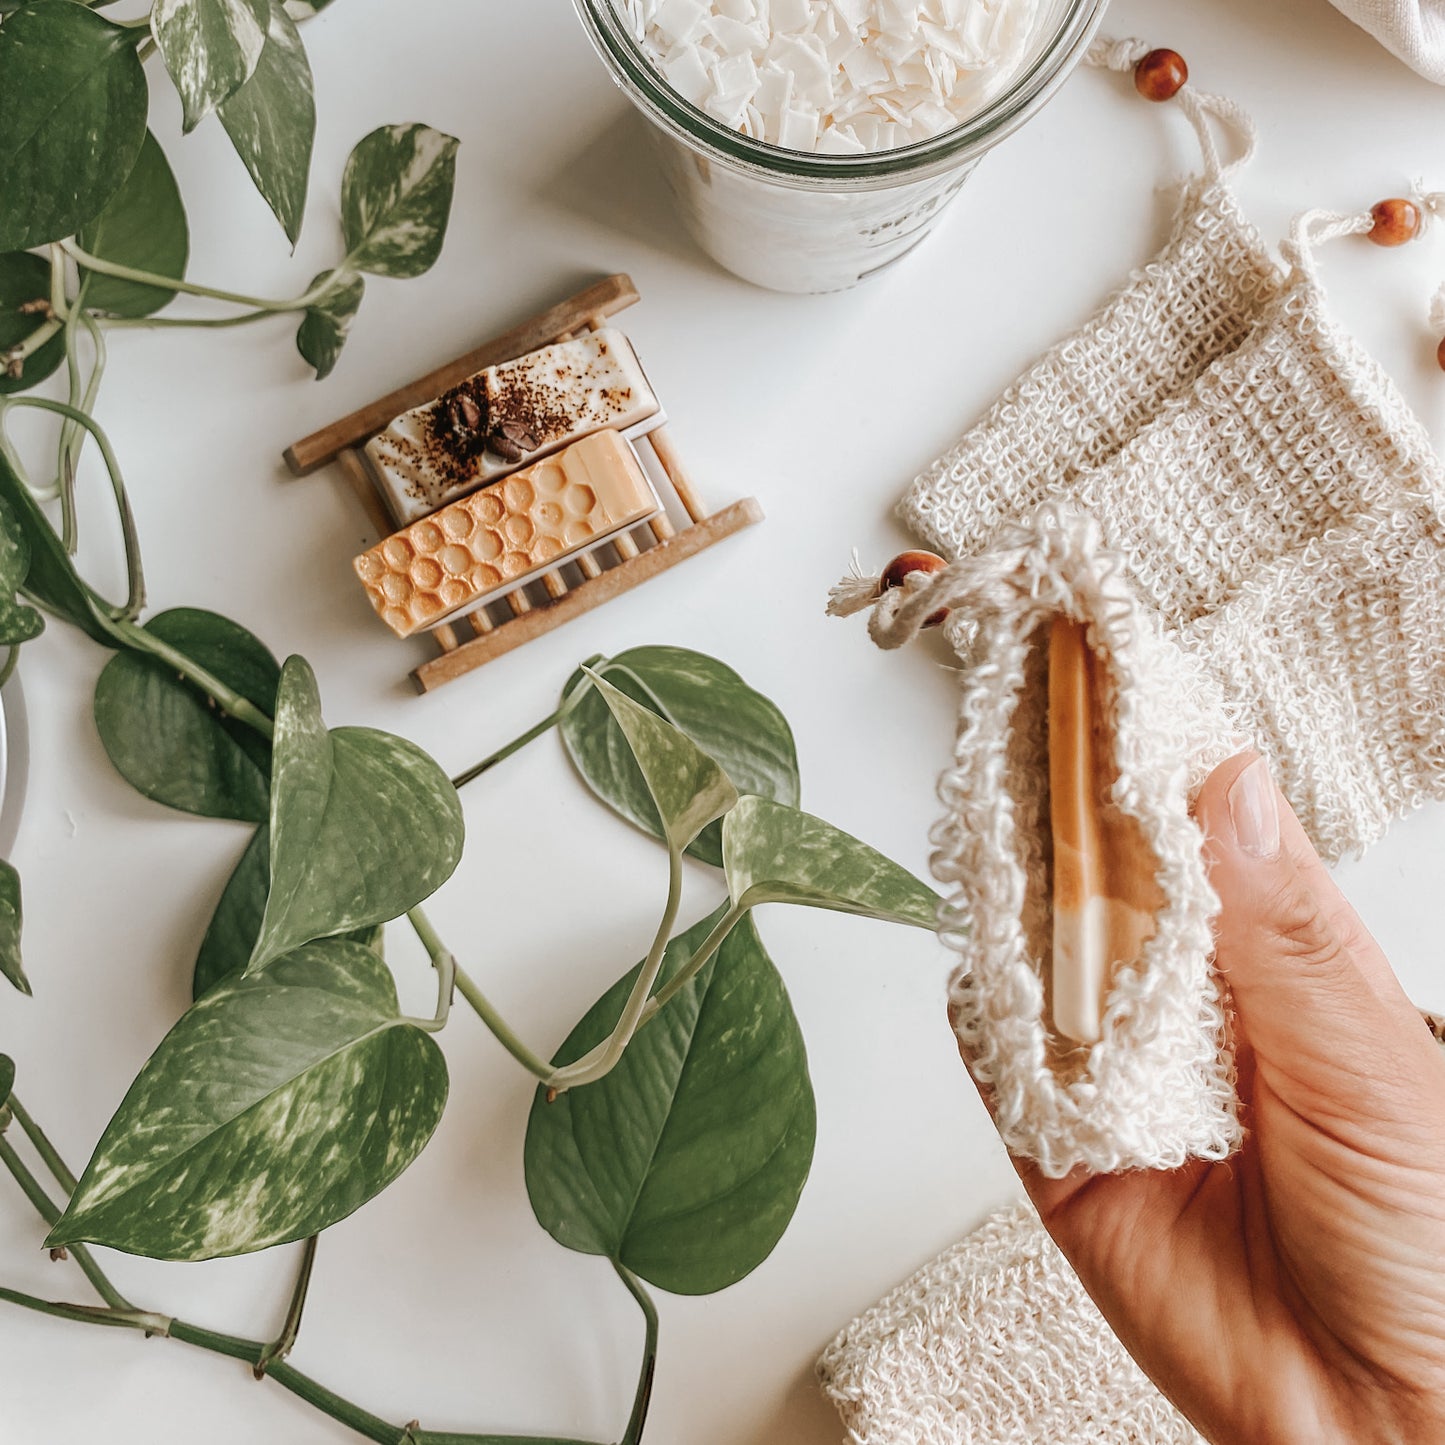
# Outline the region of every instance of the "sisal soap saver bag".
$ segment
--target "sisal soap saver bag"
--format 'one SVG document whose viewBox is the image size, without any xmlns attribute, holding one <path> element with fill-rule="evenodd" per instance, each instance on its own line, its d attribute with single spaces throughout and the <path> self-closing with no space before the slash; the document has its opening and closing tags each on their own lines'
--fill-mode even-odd
<svg viewBox="0 0 1445 1445">
<path fill-rule="evenodd" d="M 1213 219 L 1234 214 L 1226 176 L 1209 137 L 1210 115 L 1248 127 L 1234 106 L 1186 88 L 1178 94 L 1205 145 L 1206 177 L 1187 193 L 1173 239 L 1078 334 L 1055 347 L 914 483 L 899 505 L 903 521 L 948 557 L 978 554 L 993 546 L 1002 526 L 1028 518 L 1042 503 L 1066 503 L 1098 518 L 1106 545 L 1122 554 L 1139 597 L 1158 612 L 1165 631 L 1217 678 L 1245 734 L 1266 756 L 1317 849 L 1330 862 L 1375 842 L 1392 820 L 1427 799 L 1445 797 L 1445 775 L 1430 713 L 1445 666 L 1445 636 L 1435 623 L 1440 588 L 1428 559 L 1439 550 L 1445 476 L 1424 428 L 1384 371 L 1330 316 L 1316 267 L 1316 249 L 1333 238 L 1371 232 L 1373 216 L 1307 212 L 1298 219 L 1277 267 L 1236 214 L 1207 262 L 1188 258 L 1195 244 L 1209 248 Z M 1251 639 L 1239 631 L 1250 605 L 1235 610 L 1233 626 L 1206 619 L 1263 587 L 1276 605 L 1254 610 L 1258 630 Z M 1305 694 L 1332 694 L 1334 727 L 1301 725 L 1298 709 Z M 1096 47 L 1094 59 L 1120 69 L 1145 47 L 1127 42 Z M 1147 324 L 1166 313 L 1160 287 L 1182 296 L 1169 324 Z M 1442 196 L 1419 196 L 1425 219 L 1442 210 Z M 1158 353 L 1179 353 L 1173 369 Z"/>
<path fill-rule="evenodd" d="M 949 638 L 965 664 L 958 747 L 944 778 L 935 867 L 949 888 L 940 931 L 960 955 L 950 992 L 960 1043 L 976 1075 L 994 1094 L 1006 1143 L 1049 1173 L 1173 1165 L 1190 1156 L 1224 1157 L 1238 1144 L 1229 1010 L 1211 966 L 1211 898 L 1187 801 L 1211 765 L 1249 741 L 1261 747 L 1321 852 L 1332 858 L 1377 839 L 1395 816 L 1445 792 L 1445 479 L 1423 429 L 1388 378 L 1329 317 L 1313 261 L 1322 241 L 1372 231 L 1373 216 L 1303 215 L 1275 266 L 1237 212 L 1208 136 L 1207 115 L 1240 122 L 1236 110 L 1185 88 L 1178 96 L 1205 144 L 1206 177 L 1188 190 L 1170 243 L 1080 333 L 1057 346 L 916 482 L 900 508 L 906 522 L 953 562 L 880 595 L 877 579 L 852 579 L 834 593 L 835 613 L 873 607 L 872 634 L 884 647 L 901 645 L 950 604 Z M 1193 1445 L 1194 1432 L 1131 1364 L 1030 1211 L 1001 1217 L 930 1265 L 837 1337 L 818 1367 L 856 1445 Z M 1105 800 L 1157 890 L 1136 889 L 1131 904 L 1157 921 L 1143 948 L 1106 979 L 1098 1037 L 1084 1044 L 1059 1029 L 1056 875 L 1069 843 L 1053 839 L 1058 790 L 1051 775 L 1053 640 L 1062 619 L 1084 629 L 1098 668 Z M 1096 47 L 1097 62 L 1127 70 L 1148 48 L 1131 42 Z M 1441 196 L 1418 197 L 1426 219 L 1445 209 Z"/>
<path fill-rule="evenodd" d="M 851 1445 L 1204 1445 L 1202 1438 L 1153 1385 L 1115 1337 L 1030 1206 L 1021 1205 L 999 1212 L 973 1234 L 931 1262 L 844 1329 L 823 1353 L 816 1368 L 824 1392 L 840 1412 Z"/>
<path fill-rule="evenodd" d="M 933 872 L 946 889 L 941 934 L 960 957 L 950 990 L 956 1032 L 976 1079 L 993 1092 L 995 1121 L 1007 1146 L 1057 1178 L 1080 1166 L 1093 1172 L 1178 1167 L 1190 1157 L 1224 1159 L 1240 1142 L 1226 1014 L 1211 966 L 1216 899 L 1207 881 L 1200 834 L 1189 813 L 1191 788 L 1239 745 L 1212 679 L 1162 636 L 1156 616 L 1136 601 L 1119 558 L 1102 546 L 1098 524 L 1084 515 L 1046 506 L 1027 527 L 1008 527 L 992 550 L 876 600 L 870 626 L 875 641 L 888 648 L 909 641 L 935 610 L 945 606 L 971 627 L 955 755 L 939 786 L 947 815 L 934 831 Z M 1091 1043 L 1060 1032 L 1054 913 L 1061 867 L 1051 822 L 1050 637 L 1059 620 L 1081 627 L 1090 654 L 1098 767 L 1092 786 L 1103 798 L 1112 853 L 1123 861 L 1130 907 L 1147 921 L 1139 954 L 1103 978 Z M 834 610 L 850 611 L 865 599 L 849 604 L 846 587 Z"/>
</svg>

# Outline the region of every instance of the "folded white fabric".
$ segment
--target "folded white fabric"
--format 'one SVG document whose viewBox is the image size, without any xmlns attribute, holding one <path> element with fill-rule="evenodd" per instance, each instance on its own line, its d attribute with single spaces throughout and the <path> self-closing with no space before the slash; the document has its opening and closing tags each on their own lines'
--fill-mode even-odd
<svg viewBox="0 0 1445 1445">
<path fill-rule="evenodd" d="M 1202 1438 L 1154 1387 L 1115 1337 L 1029 1205 L 1020 1205 L 995 1215 L 982 1228 L 934 1260 L 841 1332 L 818 1361 L 823 1390 L 841 1412 L 851 1445 L 1202 1445 Z"/>
<path fill-rule="evenodd" d="M 946 890 L 939 932 L 960 957 L 950 991 L 958 1036 L 975 1078 L 993 1089 L 995 1121 L 1007 1146 L 1056 1178 L 1081 1165 L 1093 1172 L 1180 1167 L 1189 1158 L 1223 1159 L 1241 1142 L 1226 1017 L 1212 963 L 1216 898 L 1207 880 L 1200 833 L 1189 813 L 1191 787 L 1239 746 L 1217 686 L 1190 657 L 1163 637 L 1156 614 L 1134 600 L 1121 560 L 1102 546 L 1098 525 L 1087 516 L 1045 506 L 1027 527 L 1003 528 L 994 548 L 876 599 L 870 626 L 875 641 L 888 648 L 908 641 L 936 609 L 948 608 L 970 624 L 955 757 L 939 784 L 946 815 L 934 831 L 933 873 Z M 1099 718 L 1112 762 L 1111 804 L 1151 860 L 1159 900 L 1152 932 L 1137 963 L 1117 968 L 1104 1001 L 1102 1038 L 1088 1048 L 1059 1037 L 1046 1018 L 1046 978 L 1052 949 L 1047 670 L 1049 628 L 1058 615 L 1088 626 L 1088 644 L 1100 664 Z M 857 611 L 867 600 L 844 589 L 834 611 Z"/>
<path fill-rule="evenodd" d="M 1422 75 L 1437 83 L 1445 83 L 1445 4 L 1438 0 L 1332 0 L 1339 9 L 1380 41 L 1393 53 Z"/>
</svg>

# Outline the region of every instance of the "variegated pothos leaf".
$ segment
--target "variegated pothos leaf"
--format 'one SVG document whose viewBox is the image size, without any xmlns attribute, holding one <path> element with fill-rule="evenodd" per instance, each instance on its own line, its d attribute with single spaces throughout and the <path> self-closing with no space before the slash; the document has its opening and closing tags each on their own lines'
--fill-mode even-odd
<svg viewBox="0 0 1445 1445">
<path fill-rule="evenodd" d="M 152 33 L 182 100 L 184 130 L 190 132 L 203 118 L 242 87 L 256 70 L 266 42 L 270 0 L 155 0 L 151 15 Z"/>
<path fill-rule="evenodd" d="M 220 121 L 261 194 L 276 215 L 293 247 L 299 236 L 304 214 L 316 127 L 313 73 L 296 23 L 282 7 L 273 4 L 269 18 L 267 39 L 255 72 L 240 90 L 219 106 Z"/>
<path fill-rule="evenodd" d="M 31 996 L 32 990 L 23 967 L 21 953 L 22 915 L 21 883 L 18 872 L 8 861 L 0 860 L 0 976 L 7 978 L 15 988 L 26 996 Z"/>
<path fill-rule="evenodd" d="M 739 793 L 759 794 L 796 807 L 800 796 L 798 761 L 792 731 L 778 707 L 719 660 L 691 650 L 669 646 L 645 646 L 622 652 L 601 667 L 613 686 L 678 727 L 722 767 Z M 618 814 L 655 837 L 662 837 L 660 820 L 631 750 L 605 704 L 579 669 L 564 688 L 564 698 L 572 703 L 558 729 L 570 759 L 589 788 Z M 720 826 L 712 823 L 687 849 L 690 855 L 720 868 L 722 862 Z"/>
<path fill-rule="evenodd" d="M 84 5 L 31 0 L 9 15 L 0 31 L 0 251 L 20 251 L 72 235 L 102 209 L 126 179 L 142 145 L 146 129 L 148 90 L 133 31 L 113 24 Z"/>
<path fill-rule="evenodd" d="M 460 803 L 448 777 L 426 753 L 404 739 L 367 728 L 325 729 L 315 677 L 303 658 L 292 657 L 283 666 L 275 716 L 270 817 L 270 886 L 264 921 L 249 966 L 254 972 L 306 942 L 397 918 L 430 896 L 450 877 L 461 857 L 464 827 Z"/>
<path fill-rule="evenodd" d="M 311 1236 L 345 1218 L 395 1180 L 414 1160 L 431 1137 L 445 1105 L 448 1072 L 433 1037 L 401 1017 L 392 978 L 378 957 L 357 943 L 325 939 L 288 956 L 266 972 L 219 986 L 194 1004 L 148 1061 L 108 1125 L 65 1213 L 50 1235 L 49 1246 L 88 1241 L 157 1259 L 191 1261 L 247 1253 Z"/>
<path fill-rule="evenodd" d="M 345 265 L 353 270 L 400 278 L 417 277 L 432 267 L 440 253 L 449 220 L 455 184 L 456 139 L 424 124 L 381 127 L 360 141 L 349 158 L 343 177 L 341 204 L 343 230 L 348 252 Z"/>
<path fill-rule="evenodd" d="M 801 811 L 762 798 L 746 797 L 723 820 L 724 865 L 734 905 L 743 909 L 770 902 L 799 904 L 933 929 L 939 896 L 906 870 L 834 826 Z"/>
<path fill-rule="evenodd" d="M 597 691 L 619 727 L 640 770 L 662 824 L 665 841 L 678 853 L 686 849 L 709 824 L 721 817 L 739 801 L 735 788 L 717 763 L 680 730 L 597 675 L 589 674 Z"/>
<path fill-rule="evenodd" d="M 18 599 L 17 592 L 25 583 L 30 568 L 30 544 L 17 518 L 7 503 L 0 499 L 0 646 L 17 646 L 38 636 L 44 630 L 44 619 L 38 611 Z"/>
<path fill-rule="evenodd" d="M 309 289 L 314 291 L 324 283 L 328 288 L 327 294 L 306 311 L 297 333 L 297 348 L 301 355 L 315 370 L 317 380 L 322 380 L 332 372 L 339 358 L 365 294 L 365 279 L 355 273 L 327 271 L 314 278 Z"/>
</svg>

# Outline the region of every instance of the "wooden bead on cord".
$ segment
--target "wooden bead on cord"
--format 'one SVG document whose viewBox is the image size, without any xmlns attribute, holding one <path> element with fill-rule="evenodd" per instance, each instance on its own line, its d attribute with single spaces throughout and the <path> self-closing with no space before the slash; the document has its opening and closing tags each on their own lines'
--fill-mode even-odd
<svg viewBox="0 0 1445 1445">
<path fill-rule="evenodd" d="M 1373 225 L 1366 237 L 1375 244 L 1384 247 L 1396 247 L 1414 240 L 1420 233 L 1423 221 L 1420 207 L 1412 200 L 1404 198 L 1388 198 L 1377 203 L 1371 210 Z"/>
<path fill-rule="evenodd" d="M 906 578 L 916 572 L 921 572 L 931 575 L 940 572 L 948 565 L 944 558 L 933 553 L 919 550 L 912 550 L 901 553 L 888 564 L 881 577 L 879 593 L 904 586 Z M 939 626 L 947 619 L 949 609 L 940 609 L 927 619 L 923 626 L 931 628 Z"/>
<path fill-rule="evenodd" d="M 1141 59 L 1135 69 L 1135 85 L 1140 95 L 1153 102 L 1163 102 L 1174 98 L 1187 82 L 1189 75 L 1188 67 L 1183 57 L 1174 50 L 1162 48 L 1151 51 Z"/>
</svg>

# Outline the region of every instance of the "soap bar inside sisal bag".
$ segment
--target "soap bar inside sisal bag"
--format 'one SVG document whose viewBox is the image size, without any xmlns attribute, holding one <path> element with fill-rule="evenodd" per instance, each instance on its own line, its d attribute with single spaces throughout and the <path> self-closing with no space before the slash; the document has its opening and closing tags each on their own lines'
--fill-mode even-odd
<svg viewBox="0 0 1445 1445">
<path fill-rule="evenodd" d="M 1191 790 L 1238 745 L 1214 681 L 1160 631 L 1157 616 L 1134 597 L 1117 556 L 1106 549 L 1092 518 L 1050 506 L 1025 527 L 1007 528 L 988 555 L 956 562 L 910 601 L 882 600 L 873 619 L 876 638 L 894 622 L 906 633 L 925 597 L 971 619 L 971 666 L 964 672 L 955 757 L 939 783 L 946 814 L 934 832 L 933 872 L 945 889 L 942 934 L 959 957 L 949 996 L 962 1050 L 976 1079 L 992 1092 L 996 1125 L 1009 1149 L 1057 1178 L 1080 1166 L 1093 1172 L 1178 1167 L 1191 1158 L 1224 1159 L 1240 1142 L 1226 1011 L 1212 963 L 1216 898 L 1207 878 L 1201 834 L 1190 815 Z M 1138 957 L 1116 962 L 1102 1000 L 1102 1030 L 1097 1042 L 1082 1045 L 1055 1028 L 1051 1004 L 1056 866 L 1050 799 L 1049 639 L 1059 617 L 1083 628 L 1095 662 L 1099 748 L 1107 763 L 1107 806 L 1138 841 L 1131 852 L 1157 912 Z"/>
</svg>

